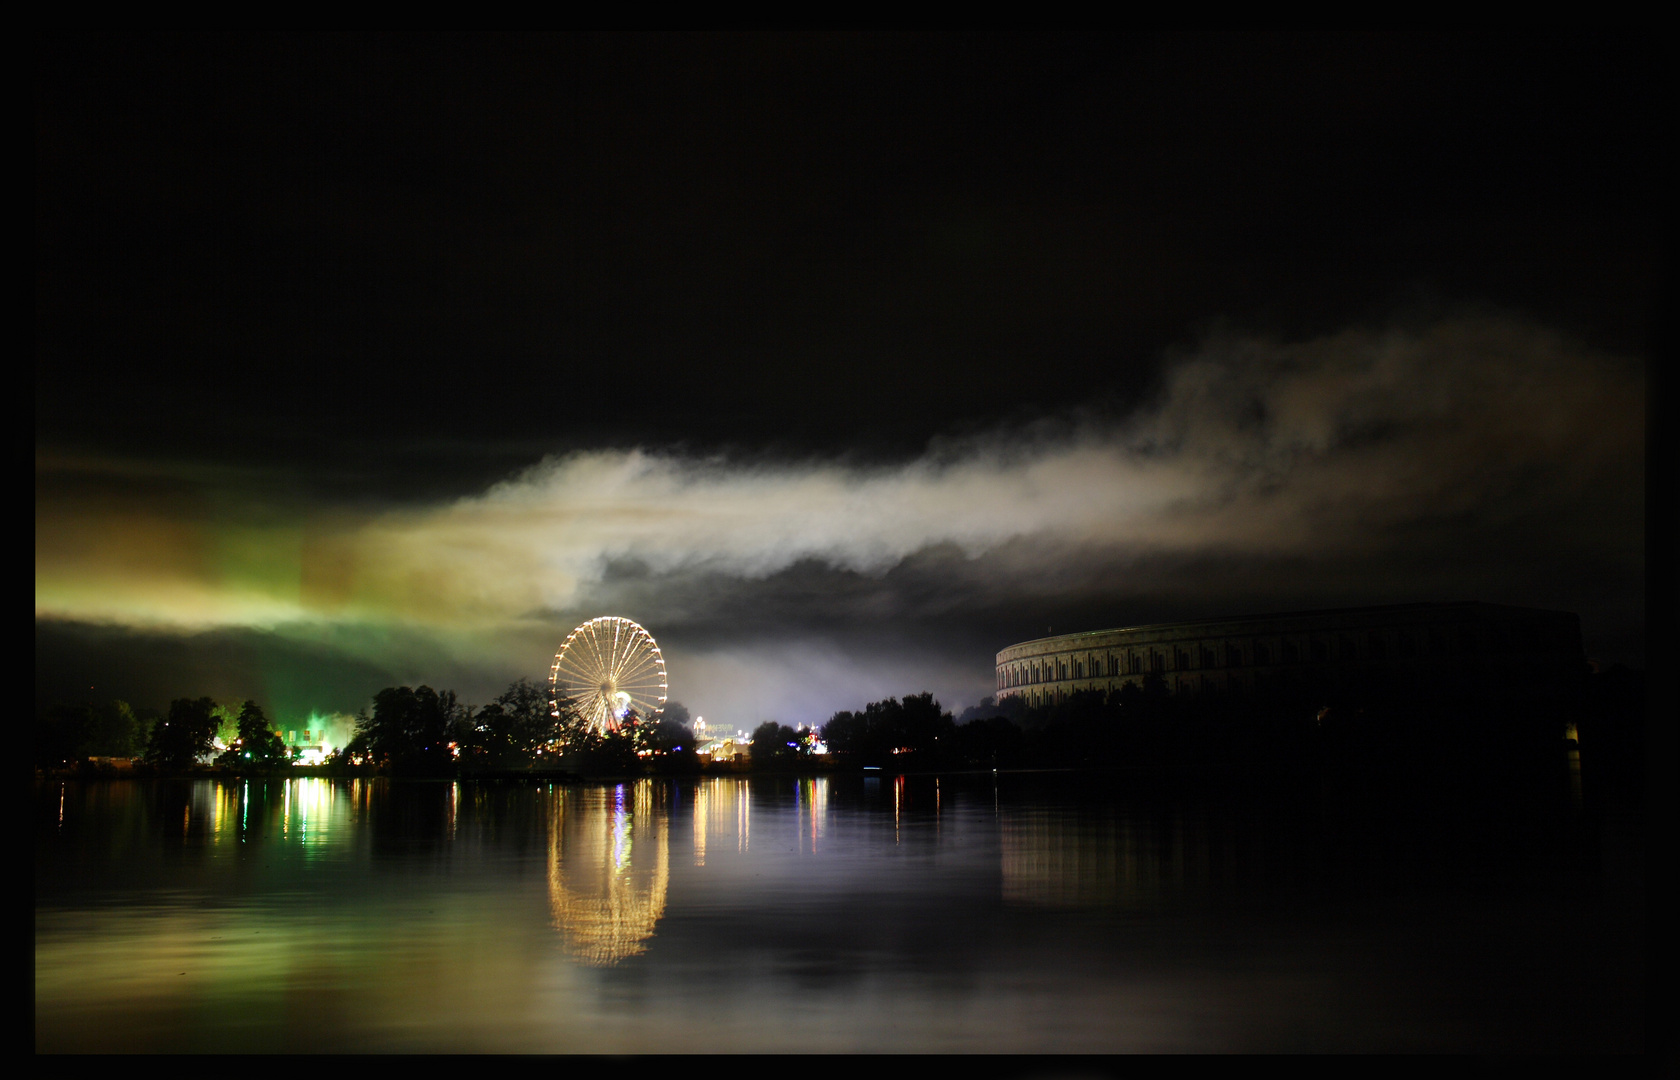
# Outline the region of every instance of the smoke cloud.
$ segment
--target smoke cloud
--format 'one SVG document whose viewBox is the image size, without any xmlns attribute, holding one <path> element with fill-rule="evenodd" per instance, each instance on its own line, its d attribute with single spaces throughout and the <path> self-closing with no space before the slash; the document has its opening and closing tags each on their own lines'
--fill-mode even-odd
<svg viewBox="0 0 1680 1080">
<path fill-rule="evenodd" d="M 654 576 L 764 579 L 806 560 L 877 576 L 924 549 L 949 544 L 972 560 L 1021 539 L 1130 557 L 1153 553 L 1286 557 L 1420 543 L 1467 544 L 1515 524 L 1534 528 L 1529 542 L 1557 549 L 1590 548 L 1620 559 L 1640 558 L 1643 374 L 1635 362 L 1594 352 L 1541 327 L 1511 319 L 1463 318 L 1412 330 L 1354 331 L 1294 345 L 1237 337 L 1213 339 L 1170 364 L 1158 402 L 1121 425 L 1078 421 L 933 446 L 919 461 L 874 469 L 813 462 L 744 464 L 635 450 L 585 452 L 550 458 L 474 497 L 439 506 L 266 526 L 100 504 L 37 506 L 37 614 L 98 620 L 258 625 L 299 618 L 395 620 L 432 625 L 502 625 L 573 608 L 618 565 L 635 564 Z"/>
<path fill-rule="evenodd" d="M 1353 330 L 1302 343 L 1218 335 L 1168 360 L 1156 399 L 1119 423 L 1078 416 L 964 440 L 936 440 L 919 459 L 886 467 L 815 461 L 749 462 L 638 450 L 581 452 L 548 458 L 468 499 L 374 513 L 229 498 L 227 477 L 174 477 L 165 499 L 129 474 L 120 497 L 39 478 L 89 467 L 37 463 L 36 617 L 182 630 L 322 624 L 399 627 L 452 639 L 463 663 L 488 663 L 513 641 L 550 642 L 557 627 L 603 603 L 635 599 L 631 616 L 657 628 L 663 618 L 685 625 L 698 679 L 730 684 L 729 671 L 771 670 L 706 639 L 708 611 L 730 611 L 730 631 L 750 638 L 753 604 L 778 616 L 756 634 L 761 641 L 799 622 L 816 639 L 828 621 L 884 625 L 922 602 L 951 611 L 1084 589 L 1100 600 L 1173 584 L 1169 572 L 1140 582 L 1137 569 L 1195 562 L 1228 568 L 1202 584 L 1293 574 L 1301 587 L 1329 575 L 1416 574 L 1438 591 L 1463 566 L 1459 598 L 1512 599 L 1512 588 L 1476 573 L 1637 580 L 1643 570 L 1643 368 L 1523 319 L 1471 315 L 1405 328 Z M 831 658 L 805 667 L 857 671 Z"/>
</svg>

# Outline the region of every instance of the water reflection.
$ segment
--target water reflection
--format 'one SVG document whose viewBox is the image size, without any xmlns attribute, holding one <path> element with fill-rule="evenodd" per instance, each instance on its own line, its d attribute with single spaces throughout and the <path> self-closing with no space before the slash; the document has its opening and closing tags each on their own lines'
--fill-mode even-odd
<svg viewBox="0 0 1680 1080">
<path fill-rule="evenodd" d="M 347 793 L 342 785 L 323 778 L 301 778 L 284 783 L 281 814 L 281 836 L 299 845 L 307 857 L 332 842 L 336 830 L 349 816 Z"/>
<path fill-rule="evenodd" d="M 749 781 L 727 777 L 700 780 L 695 786 L 692 816 L 694 844 L 694 866 L 705 867 L 708 845 L 727 844 L 735 853 L 744 854 L 750 850 L 752 800 Z"/>
<path fill-rule="evenodd" d="M 666 905 L 669 882 L 669 809 L 662 798 L 669 786 L 644 780 L 605 788 L 559 789 L 553 792 L 549 825 L 548 868 L 549 900 L 554 923 L 571 955 L 591 966 L 609 966 L 644 952 Z"/>
<path fill-rule="evenodd" d="M 805 778 L 797 782 L 796 803 L 799 827 L 800 851 L 811 854 L 817 854 L 827 830 L 829 812 L 828 805 L 829 777 Z"/>
<path fill-rule="evenodd" d="M 1212 904 L 1228 907 L 1294 903 L 1324 890 L 1326 864 L 1341 860 L 1344 886 L 1354 885 L 1358 876 L 1352 864 L 1354 853 L 1369 846 L 1356 841 L 1349 850 L 1335 851 L 1335 831 L 1317 814 L 1288 799 L 1256 800 L 1231 809 L 1218 806 L 1218 799 L 1170 800 L 1116 797 L 1105 800 L 1038 799 L 1002 806 L 997 814 L 1003 898 L 1007 905 L 1049 908 L 1104 908 L 1129 913 L 1200 909 Z M 1407 872 L 1399 858 L 1414 858 L 1400 845 L 1387 843 L 1377 861 L 1395 873 Z"/>
<path fill-rule="evenodd" d="M 1535 886 L 1559 846 L 1531 843 L 1516 886 L 1461 888 L 1454 874 L 1426 873 L 1451 847 L 1484 864 L 1488 849 L 1460 816 L 1428 818 L 1411 802 L 1386 815 L 1342 813 L 1315 788 L 1242 790 L 1229 778 L 1143 790 L 1128 780 L 1051 775 L 728 778 L 593 785 L 294 780 L 43 783 L 37 789 L 34 1017 L 37 1050 L 635 1053 L 731 1050 L 1034 1052 L 1255 1049 L 1555 1049 L 1629 1046 L 1640 1029 L 1637 928 L 1625 931 L 1570 889 Z"/>
<path fill-rule="evenodd" d="M 1116 907 L 1128 910 L 1158 909 L 1172 898 L 1184 895 L 1187 887 L 1206 882 L 1209 838 L 1204 828 L 1192 832 L 1182 817 L 1161 823 L 1129 817 L 1084 817 L 1068 811 L 1038 809 L 1002 814 L 1000 823 L 1002 894 L 1007 904 L 1052 907 Z"/>
</svg>

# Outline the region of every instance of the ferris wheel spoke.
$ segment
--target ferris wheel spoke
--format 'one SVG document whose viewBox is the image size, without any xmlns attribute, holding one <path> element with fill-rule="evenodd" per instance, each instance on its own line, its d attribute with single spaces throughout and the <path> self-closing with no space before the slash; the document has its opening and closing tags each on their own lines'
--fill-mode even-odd
<svg viewBox="0 0 1680 1080">
<path fill-rule="evenodd" d="M 620 666 L 632 666 L 644 662 L 650 658 L 651 651 L 650 647 L 651 639 L 644 631 L 630 635 Z"/>
<path fill-rule="evenodd" d="M 601 652 L 601 643 L 598 624 L 592 621 L 583 627 L 588 643 L 588 651 L 594 656 L 598 658 Z"/>
<path fill-rule="evenodd" d="M 556 660 L 556 665 L 562 669 L 581 670 L 579 671 L 589 670 L 592 665 L 592 659 L 588 651 L 570 650 L 559 655 Z"/>
<path fill-rule="evenodd" d="M 617 684 L 621 691 L 636 696 L 646 697 L 653 696 L 658 697 L 662 690 L 662 684 L 652 682 L 634 683 L 621 683 Z"/>
<path fill-rule="evenodd" d="M 570 697 L 581 699 L 592 694 L 596 691 L 587 680 L 579 679 L 562 679 L 557 684 L 558 691 Z"/>
<path fill-rule="evenodd" d="M 663 672 L 651 672 L 644 677 L 632 680 L 624 680 L 620 683 L 628 689 L 634 690 L 639 689 L 659 694 L 663 694 L 666 682 Z"/>
<path fill-rule="evenodd" d="M 556 664 L 556 670 L 575 675 L 592 678 L 600 671 L 599 665 L 594 662 L 590 656 L 573 656 L 569 654 L 563 654 Z"/>
<path fill-rule="evenodd" d="M 603 656 L 610 671 L 616 660 L 620 648 L 621 626 L 615 618 L 609 623 L 610 631 L 608 638 L 608 646 Z"/>
<path fill-rule="evenodd" d="M 617 684 L 622 688 L 627 689 L 660 685 L 664 683 L 663 673 L 653 669 L 625 676 L 617 680 Z"/>
<path fill-rule="evenodd" d="M 581 643 L 576 647 L 563 653 L 562 658 L 570 661 L 582 669 L 591 670 L 600 667 L 600 658 L 598 653 L 587 641 Z"/>
<path fill-rule="evenodd" d="M 615 662 L 612 667 L 614 679 L 624 679 L 627 671 L 640 664 L 641 660 L 637 653 L 626 650 Z"/>
<path fill-rule="evenodd" d="M 615 677 L 621 677 L 626 668 L 636 662 L 639 657 L 638 647 L 640 643 L 639 639 L 640 635 L 626 634 L 613 663 Z"/>
<path fill-rule="evenodd" d="M 618 670 L 621 677 L 627 676 L 633 673 L 650 667 L 657 666 L 658 660 L 650 651 L 644 648 L 632 650 L 626 653 L 618 665 Z"/>
</svg>

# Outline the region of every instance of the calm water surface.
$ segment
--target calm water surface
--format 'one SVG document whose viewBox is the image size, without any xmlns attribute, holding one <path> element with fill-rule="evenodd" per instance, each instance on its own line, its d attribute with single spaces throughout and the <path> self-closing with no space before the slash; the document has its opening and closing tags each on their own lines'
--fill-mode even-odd
<svg viewBox="0 0 1680 1080">
<path fill-rule="evenodd" d="M 1357 822 L 1310 791 L 1250 797 L 1220 781 L 1166 795 L 1121 779 L 1055 774 L 718 779 L 585 785 L 349 780 L 39 782 L 36 786 L 35 1033 L 37 1051 L 433 1051 L 516 1052 L 875 1051 L 1042 1052 L 1313 1050 L 1638 1050 L 1643 1038 L 1640 893 L 1603 865 L 1603 844 L 1561 817 L 1466 831 L 1423 811 Z"/>
</svg>

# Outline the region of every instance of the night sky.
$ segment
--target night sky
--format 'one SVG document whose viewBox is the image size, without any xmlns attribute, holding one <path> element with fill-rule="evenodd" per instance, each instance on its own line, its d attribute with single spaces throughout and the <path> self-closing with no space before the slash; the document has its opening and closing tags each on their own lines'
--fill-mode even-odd
<svg viewBox="0 0 1680 1080">
<path fill-rule="evenodd" d="M 1591 657 L 1643 665 L 1645 383 L 1654 323 L 1668 123 L 1654 44 L 1576 34 L 1565 37 L 1137 36 L 54 37 L 35 41 L 35 595 L 37 700 L 256 698 L 281 716 L 361 708 L 381 686 L 426 683 L 482 704 L 520 675 L 541 679 L 567 630 L 594 614 L 635 618 L 665 647 L 674 699 L 726 726 L 823 721 L 834 710 L 928 689 L 957 711 L 991 692 L 995 651 L 1033 636 L 1193 617 L 1426 600 L 1484 600 L 1578 611 Z"/>
</svg>

